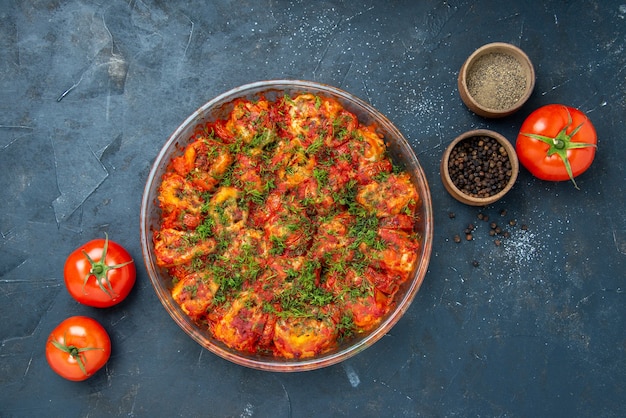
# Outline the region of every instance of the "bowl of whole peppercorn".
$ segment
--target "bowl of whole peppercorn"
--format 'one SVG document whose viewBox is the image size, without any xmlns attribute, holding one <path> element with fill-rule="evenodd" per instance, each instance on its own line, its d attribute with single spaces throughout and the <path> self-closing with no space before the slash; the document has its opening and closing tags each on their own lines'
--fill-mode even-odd
<svg viewBox="0 0 626 418">
<path fill-rule="evenodd" d="M 440 169 L 442 181 L 446 189 L 454 198 L 463 203 L 474 206 L 485 206 L 493 203 L 500 199 L 513 187 L 519 172 L 519 162 L 513 146 L 505 137 L 494 131 L 483 129 L 479 129 L 466 132 L 454 139 L 446 149 L 441 160 Z"/>
<path fill-rule="evenodd" d="M 499 42 L 484 45 L 472 53 L 463 64 L 458 75 L 458 87 L 461 98 L 468 108 L 478 115 L 489 118 L 498 118 L 510 115 L 520 109 L 529 98 L 534 88 L 535 82 L 535 75 L 534 68 L 530 59 L 521 49 L 511 44 Z"/>
</svg>

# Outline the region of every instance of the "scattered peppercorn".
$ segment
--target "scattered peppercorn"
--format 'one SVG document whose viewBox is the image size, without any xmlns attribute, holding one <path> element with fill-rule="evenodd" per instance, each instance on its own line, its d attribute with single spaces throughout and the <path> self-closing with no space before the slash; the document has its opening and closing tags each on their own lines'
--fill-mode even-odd
<svg viewBox="0 0 626 418">
<path fill-rule="evenodd" d="M 496 247 L 499 247 L 503 245 L 505 240 L 510 238 L 512 234 L 510 230 L 502 229 L 503 228 L 493 221 L 488 223 L 489 226 L 488 235 L 494 238 L 493 242 Z M 466 241 L 474 241 L 474 231 L 480 229 L 476 224 L 469 222 L 463 232 Z M 489 217 L 486 213 L 480 212 L 477 215 L 477 219 L 485 222 L 489 222 Z M 458 244 L 462 242 L 462 235 L 456 233 L 453 238 L 454 242 Z M 507 222 L 509 227 L 514 227 L 518 225 L 518 221 L 514 219 L 511 219 Z M 479 266 L 479 260 L 472 260 L 471 262 L 472 266 L 477 267 Z M 526 231 L 529 227 L 525 224 L 521 224 L 520 229 Z M 507 212 L 505 208 L 500 211 L 501 216 L 505 216 Z M 451 219 L 457 215 L 452 216 L 453 212 L 449 213 Z"/>
<path fill-rule="evenodd" d="M 448 215 L 450 219 L 454 219 L 456 216 L 454 212 L 449 212 L 449 214 Z"/>
<path fill-rule="evenodd" d="M 506 150 L 493 138 L 485 136 L 477 136 L 464 139 L 457 144 L 452 150 L 449 158 L 448 167 L 450 177 L 455 186 L 464 193 L 472 197 L 483 198 L 492 196 L 504 189 L 512 174 L 511 164 Z"/>
</svg>

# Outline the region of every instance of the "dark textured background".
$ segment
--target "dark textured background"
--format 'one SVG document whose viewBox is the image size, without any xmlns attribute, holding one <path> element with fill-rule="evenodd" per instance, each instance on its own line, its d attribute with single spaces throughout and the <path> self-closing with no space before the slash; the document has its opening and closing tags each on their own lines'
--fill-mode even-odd
<svg viewBox="0 0 626 418">
<path fill-rule="evenodd" d="M 626 147 L 626 1 L 365 1 L 166 1 L 152 0 L 74 1 L 1 1 L 0 12 L 0 416 L 234 416 L 310 417 L 325 416 L 581 416 L 614 417 L 626 415 L 626 201 L 624 194 Z M 144 184 L 155 155 L 175 128 L 199 106 L 228 89 L 253 81 L 280 78 L 306 79 L 330 84 L 361 97 L 389 117 L 403 132 L 418 155 L 430 183 L 436 221 L 432 260 L 423 286 L 404 318 L 374 346 L 341 364 L 314 372 L 279 374 L 250 370 L 230 363 L 202 349 L 174 324 L 156 297 L 143 267 L 139 242 L 139 207 Z M 514 141 L 522 120 L 535 108 L 548 103 L 565 103 L 585 111 L 598 129 L 599 145 L 594 165 L 578 179 L 579 191 L 568 182 L 553 183 L 537 180 L 523 169 L 514 190 L 504 200 L 482 211 L 498 222 L 519 221 L 503 245 L 496 248 L 485 224 L 475 221 L 480 209 L 461 205 L 448 196 L 439 180 L 439 160 L 446 145 L 461 132 L 474 128 L 492 128 Z M 465 58 L 479 46 L 496 40 L 519 45 L 534 61 L 538 81 L 532 98 L 517 114 L 497 121 L 480 118 L 466 110 L 456 91 L 457 72 Z M 137 261 L 138 280 L 131 297 L 113 309 L 98 310 L 78 305 L 64 290 L 62 266 L 66 255 L 81 243 L 105 234 L 126 246 Z M 43 355 L 47 335 L 62 319 L 78 313 L 95 317 L 109 330 L 114 352 L 106 368 L 87 382 L 64 381 L 50 370 Z M 452 237 L 472 221 L 478 225 L 473 242 L 454 243 Z"/>
</svg>

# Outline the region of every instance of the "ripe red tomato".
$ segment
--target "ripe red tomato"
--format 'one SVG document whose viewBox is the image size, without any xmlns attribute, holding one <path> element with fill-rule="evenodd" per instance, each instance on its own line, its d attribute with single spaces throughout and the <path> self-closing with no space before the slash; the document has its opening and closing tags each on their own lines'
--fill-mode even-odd
<svg viewBox="0 0 626 418">
<path fill-rule="evenodd" d="M 583 112 L 572 107 L 556 104 L 551 104 L 539 108 L 530 114 L 522 124 L 516 143 L 516 150 L 520 163 L 535 176 L 544 180 L 556 181 L 571 180 L 578 189 L 574 178 L 588 169 L 594 159 L 597 143 L 597 136 L 594 126 Z"/>
<path fill-rule="evenodd" d="M 94 319 L 82 316 L 73 316 L 60 323 L 51 333 L 46 344 L 45 352 L 47 360 L 51 368 L 59 375 L 69 380 L 80 381 L 87 379 L 104 366 L 110 357 L 111 349 L 111 342 L 108 334 L 104 328 Z"/>
<path fill-rule="evenodd" d="M 71 296 L 79 302 L 86 305 L 101 308 L 108 307 L 118 304 L 127 297 L 134 285 L 136 278 L 136 270 L 131 256 L 121 245 L 109 240 L 105 233 L 105 239 L 99 239 L 93 240 L 74 250 L 67 258 L 64 269 L 64 275 L 66 287 Z"/>
</svg>

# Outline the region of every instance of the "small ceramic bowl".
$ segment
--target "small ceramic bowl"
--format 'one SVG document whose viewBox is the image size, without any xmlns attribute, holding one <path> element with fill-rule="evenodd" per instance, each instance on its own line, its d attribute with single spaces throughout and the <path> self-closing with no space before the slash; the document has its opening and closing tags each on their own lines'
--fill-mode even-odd
<svg viewBox="0 0 626 418">
<path fill-rule="evenodd" d="M 497 201 L 510 191 L 516 181 L 519 171 L 519 161 L 513 146 L 505 137 L 498 133 L 490 130 L 479 129 L 466 132 L 454 139 L 446 149 L 441 160 L 440 169 L 441 178 L 445 188 L 456 200 L 471 206 L 486 206 Z M 489 155 L 488 151 L 484 151 L 485 145 L 493 150 L 494 154 Z M 475 166 L 474 162 L 478 163 L 482 168 L 467 169 L 469 167 Z M 476 158 L 472 158 L 473 151 L 479 153 Z M 467 182 L 471 184 L 475 180 L 477 186 L 469 186 Z M 477 171 L 483 175 L 476 175 Z M 493 140 L 497 143 L 494 147 Z M 466 157 L 460 154 L 464 152 Z M 475 177 L 480 177 L 476 181 Z M 486 154 L 481 156 L 480 153 Z"/>
<path fill-rule="evenodd" d="M 535 82 L 535 74 L 533 65 L 528 56 L 519 48 L 511 44 L 497 42 L 484 45 L 472 53 L 463 64 L 458 75 L 458 87 L 461 98 L 467 107 L 476 114 L 489 118 L 500 118 L 510 115 L 520 109 L 529 98 L 534 88 Z"/>
</svg>

